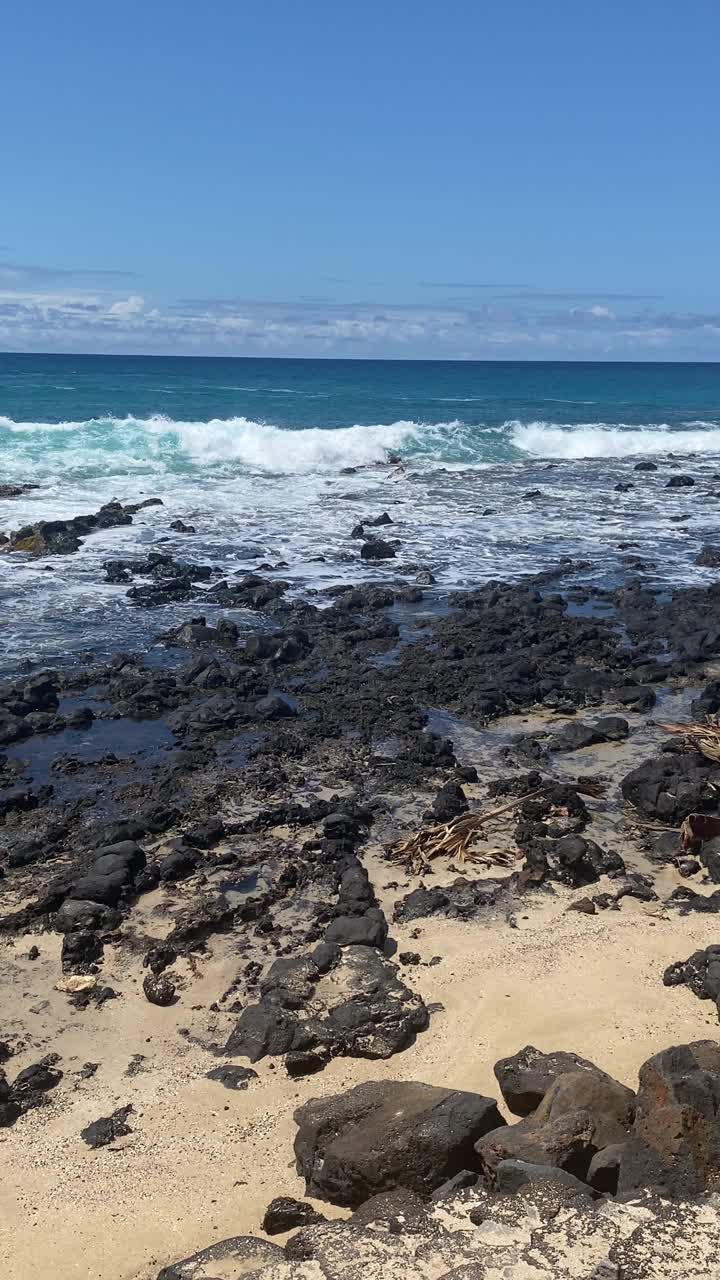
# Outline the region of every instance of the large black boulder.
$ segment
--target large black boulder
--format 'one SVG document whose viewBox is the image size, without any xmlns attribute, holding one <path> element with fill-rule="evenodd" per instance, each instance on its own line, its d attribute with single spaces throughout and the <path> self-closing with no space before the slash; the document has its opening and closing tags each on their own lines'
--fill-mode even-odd
<svg viewBox="0 0 720 1280">
<path fill-rule="evenodd" d="M 680 754 L 665 752 L 659 756 L 645 762 L 625 776 L 621 784 L 622 794 L 640 813 L 667 826 L 679 826 L 690 813 L 717 811 L 718 797 L 716 786 L 720 779 L 718 766 L 699 753 Z"/>
<path fill-rule="evenodd" d="M 342 1094 L 307 1102 L 294 1113 L 298 1128 L 295 1151 L 298 1172 L 305 1178 L 307 1193 L 343 1206 L 357 1207 L 372 1196 L 399 1186 L 426 1195 L 475 1161 L 473 1146 L 483 1135 L 503 1123 L 494 1100 L 480 1095 L 413 1082 L 384 1081 L 363 1083 Z"/>
<path fill-rule="evenodd" d="M 654 1055 L 640 1069 L 635 1122 L 621 1159 L 618 1189 L 620 1195 L 630 1197 L 649 1187 L 665 1196 L 687 1199 L 720 1186 L 720 1043 L 707 1040 L 673 1047 Z"/>
</svg>

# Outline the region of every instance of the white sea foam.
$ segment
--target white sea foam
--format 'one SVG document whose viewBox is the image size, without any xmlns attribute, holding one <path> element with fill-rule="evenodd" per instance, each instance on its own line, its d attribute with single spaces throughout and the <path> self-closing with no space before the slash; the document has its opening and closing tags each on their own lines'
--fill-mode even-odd
<svg viewBox="0 0 720 1280">
<path fill-rule="evenodd" d="M 715 424 L 693 424 L 695 429 L 674 429 L 663 423 L 642 428 L 620 425 L 613 426 L 603 423 L 583 423 L 567 426 L 538 421 L 529 423 L 511 422 L 507 424 L 514 446 L 525 454 L 535 457 L 563 459 L 616 458 L 674 453 L 679 454 L 720 454 L 720 428 Z"/>
<path fill-rule="evenodd" d="M 147 418 L 95 419 L 84 422 L 16 422 L 0 416 L 0 432 L 24 438 L 25 461 L 30 461 L 30 450 L 39 467 L 56 465 L 60 450 L 65 467 L 97 469 L 105 475 L 110 467 L 116 472 L 118 461 L 131 459 L 131 467 L 163 460 L 171 469 L 179 459 L 196 465 L 229 463 L 255 472 L 283 475 L 335 472 L 346 466 L 361 466 L 384 461 L 389 452 L 420 441 L 424 428 L 413 421 L 335 428 L 282 429 L 243 417 L 205 421 L 179 421 L 160 415 Z M 447 422 L 428 428 L 435 433 L 460 425 Z"/>
<path fill-rule="evenodd" d="M 397 451 L 414 464 L 439 463 L 452 469 L 472 468 L 544 458 L 572 460 L 625 458 L 669 453 L 720 455 L 720 424 L 709 422 L 688 422 L 678 429 L 662 423 L 642 427 L 591 421 L 566 426 L 552 421 L 508 421 L 501 425 L 468 424 L 458 420 L 429 423 L 401 420 L 392 423 L 331 428 L 282 428 L 244 417 L 183 422 L 159 414 L 144 418 L 102 418 L 73 422 L 17 422 L 0 415 L 0 448 L 7 477 L 47 479 L 57 474 L 81 478 L 204 471 L 273 476 L 332 475 L 347 467 L 362 467 L 385 461 L 390 452 Z"/>
<path fill-rule="evenodd" d="M 384 460 L 389 449 L 398 449 L 417 432 L 417 424 L 403 421 L 388 425 L 360 426 L 333 429 L 311 428 L 287 430 L 239 417 L 226 420 L 217 419 L 206 422 L 182 422 L 153 418 L 146 421 L 147 430 L 158 439 L 175 437 L 179 448 L 197 462 L 215 462 L 230 461 L 256 471 L 283 475 L 338 470 L 341 466 L 364 465 Z"/>
</svg>

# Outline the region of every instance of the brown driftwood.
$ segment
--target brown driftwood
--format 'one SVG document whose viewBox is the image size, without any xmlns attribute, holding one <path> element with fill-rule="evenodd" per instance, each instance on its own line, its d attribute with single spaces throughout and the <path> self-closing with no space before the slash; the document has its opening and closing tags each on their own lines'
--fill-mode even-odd
<svg viewBox="0 0 720 1280">
<path fill-rule="evenodd" d="M 407 839 L 397 840 L 387 847 L 387 853 L 390 859 L 407 865 L 410 870 L 419 873 L 434 859 L 440 856 L 456 859 L 461 863 L 472 862 L 481 865 L 511 866 L 515 860 L 515 855 L 501 850 L 489 850 L 484 853 L 476 850 L 472 847 L 487 822 L 515 808 L 525 800 L 540 794 L 538 789 L 516 797 L 503 805 L 482 813 L 465 813 L 444 824 L 425 827 Z"/>
<path fill-rule="evenodd" d="M 683 724 L 658 722 L 658 727 L 669 733 L 682 738 L 686 747 L 699 752 L 712 761 L 720 763 L 720 723 L 710 721 L 706 723 L 694 722 Z"/>
<path fill-rule="evenodd" d="M 432 860 L 440 856 L 456 859 L 461 863 L 469 862 L 486 866 L 513 866 L 516 855 L 505 850 L 489 849 L 483 852 L 472 848 L 487 822 L 512 810 L 527 800 L 541 795 L 544 788 L 540 787 L 513 798 L 502 805 L 482 813 L 467 813 L 460 815 L 446 824 L 424 827 L 409 838 L 395 841 L 385 849 L 390 860 L 405 864 L 408 869 L 418 874 L 424 870 Z M 597 798 L 605 794 L 606 786 L 601 780 L 582 778 L 574 784 L 578 792 Z M 557 808 L 556 813 L 564 812 Z"/>
</svg>

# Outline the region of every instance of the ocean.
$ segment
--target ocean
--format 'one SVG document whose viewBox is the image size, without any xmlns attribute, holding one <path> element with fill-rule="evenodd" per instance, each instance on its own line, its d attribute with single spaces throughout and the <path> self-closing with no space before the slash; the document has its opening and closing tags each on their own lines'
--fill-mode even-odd
<svg viewBox="0 0 720 1280">
<path fill-rule="evenodd" d="M 126 503 L 159 496 L 165 505 L 140 512 L 132 526 L 90 536 L 76 555 L 36 560 L 17 554 L 0 554 L 0 669 L 12 670 L 20 658 L 59 663 L 87 648 L 98 654 L 143 643 L 192 609 L 175 605 L 150 612 L 131 608 L 122 589 L 104 582 L 102 560 L 160 548 L 191 560 L 218 565 L 227 577 L 270 561 L 296 594 L 313 594 L 334 583 L 399 572 L 404 561 L 429 566 L 437 580 L 436 594 L 496 578 L 515 579 L 569 556 L 592 561 L 587 576 L 602 584 L 619 580 L 627 553 L 646 560 L 645 576 L 664 586 L 706 580 L 714 574 L 693 564 L 701 544 L 720 539 L 720 364 L 432 362 L 77 356 L 0 354 L 0 483 L 33 483 L 40 488 L 0 503 L 0 531 L 32 522 L 87 513 L 114 497 Z M 362 566 L 350 530 L 361 518 L 389 512 L 403 556 L 372 571 Z M 696 480 L 693 489 L 666 488 L 676 466 Z M 195 534 L 173 533 L 168 526 L 178 518 L 195 527 Z M 654 460 L 657 471 L 635 472 L 637 460 Z M 387 465 L 395 453 L 403 465 Z"/>
</svg>

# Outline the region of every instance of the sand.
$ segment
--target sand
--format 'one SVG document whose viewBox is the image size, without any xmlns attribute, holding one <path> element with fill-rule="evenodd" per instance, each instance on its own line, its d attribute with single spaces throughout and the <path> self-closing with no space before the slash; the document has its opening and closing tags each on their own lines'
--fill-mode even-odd
<svg viewBox="0 0 720 1280">
<path fill-rule="evenodd" d="M 230 1091 L 204 1077 L 217 1060 L 182 1030 L 189 1027 L 199 1039 L 222 1039 L 233 1024 L 232 1016 L 207 1011 L 238 970 L 231 936 L 214 940 L 177 1004 L 161 1010 L 142 997 L 140 964 L 108 951 L 103 975 L 123 996 L 97 1009 L 75 1012 L 54 985 L 58 980 L 60 939 L 51 935 L 20 938 L 0 955 L 4 1027 L 29 1026 L 33 1044 L 11 1061 L 13 1071 L 51 1050 L 62 1054 L 65 1078 L 46 1106 L 28 1114 L 0 1136 L 0 1256 L 4 1280 L 71 1280 L 153 1280 L 161 1266 L 225 1236 L 258 1231 L 264 1207 L 277 1194 L 302 1195 L 304 1188 L 294 1171 L 292 1110 L 304 1100 L 374 1078 L 415 1079 L 498 1095 L 493 1062 L 525 1045 L 577 1051 L 632 1086 L 642 1060 L 669 1044 L 717 1035 L 715 1006 L 700 1002 L 685 988 L 664 989 L 660 977 L 666 964 L 718 939 L 714 917 L 670 915 L 657 905 L 626 900 L 623 910 L 590 917 L 565 910 L 574 895 L 561 889 L 531 906 L 512 929 L 505 923 L 424 922 L 392 930 L 399 949 L 417 950 L 424 961 L 440 955 L 440 963 L 405 969 L 406 980 L 434 1007 L 431 1026 L 409 1050 L 385 1062 L 336 1060 L 320 1075 L 294 1082 L 266 1060 L 257 1065 L 259 1079 L 243 1092 Z M 130 1101 L 132 1133 L 112 1146 L 92 1152 L 78 1136 L 84 1125 Z M 388 866 L 369 854 L 368 863 L 378 885 L 388 881 Z M 72 1076 L 89 1060 L 100 1065 L 88 1081 Z M 137 1075 L 125 1074 L 134 1054 L 145 1056 Z M 23 958 L 34 941 L 41 949 L 37 961 Z"/>
</svg>

